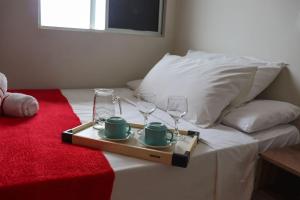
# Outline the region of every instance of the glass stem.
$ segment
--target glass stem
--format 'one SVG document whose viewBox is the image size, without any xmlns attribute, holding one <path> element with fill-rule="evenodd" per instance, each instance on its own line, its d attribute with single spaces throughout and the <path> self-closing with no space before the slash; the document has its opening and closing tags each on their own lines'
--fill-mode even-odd
<svg viewBox="0 0 300 200">
<path fill-rule="evenodd" d="M 178 137 L 179 133 L 178 126 L 178 121 L 180 120 L 176 119 L 174 120 L 175 124 L 175 132 L 177 135 Z"/>
<path fill-rule="evenodd" d="M 148 115 L 144 115 L 144 125 L 145 127 L 148 123 Z"/>
</svg>

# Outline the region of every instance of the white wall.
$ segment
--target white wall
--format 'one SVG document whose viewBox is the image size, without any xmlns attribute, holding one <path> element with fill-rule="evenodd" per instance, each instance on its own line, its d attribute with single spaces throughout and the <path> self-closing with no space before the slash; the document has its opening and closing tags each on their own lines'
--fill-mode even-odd
<svg viewBox="0 0 300 200">
<path fill-rule="evenodd" d="M 166 24 L 165 37 L 153 37 L 110 33 L 66 31 L 56 30 L 43 30 L 38 28 L 38 0 L 0 0 L 0 71 L 6 74 L 9 80 L 9 84 L 10 88 L 71 88 L 90 87 L 111 87 L 124 85 L 126 81 L 141 77 L 167 52 L 172 49 L 173 41 L 175 9 L 175 0 L 167 0 Z"/>
<path fill-rule="evenodd" d="M 177 30 L 175 52 L 183 54 L 189 49 L 199 49 L 214 52 L 222 52 L 230 54 L 244 55 L 253 56 L 274 61 L 284 61 L 290 64 L 288 70 L 284 70 L 276 81 L 272 85 L 262 96 L 264 98 L 278 99 L 288 101 L 300 105 L 300 0 L 178 0 L 177 6 L 179 15 L 176 20 L 177 22 Z"/>
</svg>

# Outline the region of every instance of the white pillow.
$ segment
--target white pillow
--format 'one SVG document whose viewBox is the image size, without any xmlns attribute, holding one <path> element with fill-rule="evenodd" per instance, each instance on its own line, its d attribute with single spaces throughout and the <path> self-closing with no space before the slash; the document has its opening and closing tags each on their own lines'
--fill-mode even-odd
<svg viewBox="0 0 300 200">
<path fill-rule="evenodd" d="M 237 102 L 246 95 L 247 95 L 251 87 L 255 73 L 257 68 L 250 66 L 233 66 L 211 65 L 203 65 L 203 66 L 191 59 L 181 57 L 167 54 L 153 67 L 143 80 L 136 92 L 150 92 L 156 94 L 156 99 L 154 103 L 160 108 L 166 111 L 168 96 L 175 95 L 185 96 L 188 98 L 189 110 L 186 119 L 187 119 L 203 127 L 208 127 L 214 124 L 224 109 L 232 103 Z"/>
<path fill-rule="evenodd" d="M 258 67 L 251 90 L 250 89 L 249 95 L 241 102 L 247 102 L 252 100 L 270 85 L 279 74 L 283 66 L 287 65 L 283 63 L 278 63 L 260 60 L 255 58 L 247 57 L 231 56 L 223 54 L 209 53 L 201 51 L 195 51 L 189 50 L 186 56 L 187 58 L 194 59 L 201 63 L 208 62 L 214 62 L 219 64 L 234 65 L 243 65 L 247 66 L 252 65 Z"/>
<path fill-rule="evenodd" d="M 126 85 L 127 85 L 129 89 L 134 90 L 136 90 L 140 85 L 142 81 L 142 79 L 137 79 L 139 80 L 133 80 L 126 83 Z"/>
<path fill-rule="evenodd" d="M 267 129 L 280 124 L 286 124 L 295 120 L 299 116 L 300 112 L 300 108 L 292 104 L 285 102 L 276 101 L 268 100 L 254 100 L 243 106 L 239 108 L 233 110 L 223 118 L 222 123 L 228 126 L 238 129 L 247 133 L 251 133 L 262 130 Z"/>
</svg>

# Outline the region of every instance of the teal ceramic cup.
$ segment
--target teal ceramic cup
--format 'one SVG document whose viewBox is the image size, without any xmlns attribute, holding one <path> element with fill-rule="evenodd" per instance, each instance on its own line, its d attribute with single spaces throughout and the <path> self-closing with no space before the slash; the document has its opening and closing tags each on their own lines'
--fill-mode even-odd
<svg viewBox="0 0 300 200">
<path fill-rule="evenodd" d="M 172 132 L 170 130 L 169 131 L 165 125 L 159 122 L 152 122 L 148 124 L 147 124 L 145 128 L 145 137 L 144 141 L 147 145 L 156 146 L 165 146 L 171 143 L 172 141 L 174 136 Z"/>
<path fill-rule="evenodd" d="M 131 133 L 131 128 L 129 124 L 123 118 L 119 117 L 109 117 L 105 122 L 105 132 L 104 132 L 106 137 L 112 139 L 124 139 L 128 137 Z"/>
</svg>

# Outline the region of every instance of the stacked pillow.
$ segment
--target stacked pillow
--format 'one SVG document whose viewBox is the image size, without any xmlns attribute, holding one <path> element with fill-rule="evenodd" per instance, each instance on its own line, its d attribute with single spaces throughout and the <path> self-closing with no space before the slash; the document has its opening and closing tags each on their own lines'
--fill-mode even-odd
<svg viewBox="0 0 300 200">
<path fill-rule="evenodd" d="M 215 54 L 199 51 L 192 51 L 190 50 L 185 57 L 178 56 L 167 54 L 153 67 L 143 80 L 137 80 L 126 83 L 129 87 L 137 92 L 151 92 L 156 94 L 157 98 L 154 103 L 161 109 L 166 110 L 168 96 L 177 95 L 187 96 L 189 104 L 189 110 L 186 119 L 204 128 L 212 126 L 216 122 L 221 121 L 225 124 L 236 128 L 246 132 L 252 132 L 264 129 L 265 127 L 257 125 L 257 121 L 252 123 L 258 126 L 244 128 L 244 127 L 238 123 L 245 124 L 239 121 L 237 116 L 241 116 L 239 109 L 245 110 L 244 107 L 239 108 L 252 100 L 265 89 L 269 86 L 272 81 L 276 78 L 285 64 L 265 61 L 249 57 L 230 56 L 223 54 Z M 289 122 L 298 117 L 296 107 L 283 105 L 278 112 L 282 112 L 289 107 L 289 111 L 294 110 L 284 120 L 278 116 L 278 120 L 268 124 L 268 128 L 277 124 Z M 278 104 L 269 101 L 264 103 L 272 105 Z M 261 103 L 255 102 L 254 107 Z M 253 104 L 250 104 L 251 109 L 253 109 Z"/>
<path fill-rule="evenodd" d="M 192 122 L 197 124 L 201 127 L 209 127 L 215 123 L 225 108 L 241 101 L 248 93 L 251 88 L 257 68 L 256 66 L 233 65 L 229 64 L 227 65 L 211 63 L 207 62 L 203 63 L 196 62 L 195 60 L 183 57 L 167 54 L 153 67 L 143 80 L 136 92 L 148 92 L 155 94 L 157 98 L 154 103 L 161 109 L 166 110 L 168 97 L 174 95 L 186 96 L 188 98 L 189 110 L 186 118 Z"/>
<path fill-rule="evenodd" d="M 186 57 L 196 60 L 200 62 L 209 61 L 219 63 L 243 64 L 244 65 L 251 64 L 258 67 L 251 90 L 245 99 L 240 103 L 245 103 L 243 106 L 231 110 L 222 118 L 222 123 L 226 125 L 237 129 L 249 134 L 267 129 L 277 125 L 290 123 L 298 118 L 300 114 L 300 108 L 292 104 L 285 102 L 269 100 L 257 100 L 251 101 L 259 94 L 268 87 L 273 80 L 277 77 L 281 70 L 287 64 L 271 62 L 249 57 L 244 57 L 230 56 L 223 54 L 217 54 L 200 51 L 195 51 L 189 50 Z"/>
<path fill-rule="evenodd" d="M 195 51 L 189 50 L 186 56 L 188 58 L 198 61 L 198 62 L 209 61 L 217 63 L 227 64 L 248 65 L 253 65 L 258 67 L 252 87 L 247 97 L 246 96 L 242 103 L 246 102 L 251 101 L 271 84 L 281 71 L 282 67 L 287 64 L 282 63 L 278 63 L 260 60 L 255 58 L 247 57 L 243 56 L 243 57 L 224 55 L 226 54 L 219 54 L 209 53 L 201 51 Z"/>
<path fill-rule="evenodd" d="M 276 101 L 268 100 L 255 100 L 238 108 L 233 110 L 229 113 L 223 118 L 222 123 L 228 126 L 233 127 L 244 132 L 248 133 L 252 133 L 270 128 L 280 124 L 286 124 L 297 119 L 300 114 L 300 108 L 292 104 L 285 102 Z"/>
<path fill-rule="evenodd" d="M 139 80 L 135 80 L 127 82 L 126 85 L 127 85 L 129 89 L 134 90 L 136 90 L 140 85 L 142 81 L 142 79 L 137 79 Z"/>
</svg>

